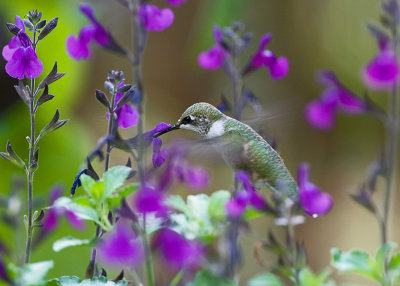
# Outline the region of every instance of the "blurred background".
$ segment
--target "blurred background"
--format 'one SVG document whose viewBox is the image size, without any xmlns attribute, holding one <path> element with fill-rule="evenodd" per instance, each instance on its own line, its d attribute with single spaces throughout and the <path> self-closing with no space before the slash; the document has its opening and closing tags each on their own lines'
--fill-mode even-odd
<svg viewBox="0 0 400 286">
<path fill-rule="evenodd" d="M 357 191 L 365 177 L 368 164 L 380 154 L 383 146 L 384 131 L 380 122 L 371 117 L 339 115 L 334 129 L 328 132 L 316 131 L 305 122 L 303 111 L 307 102 L 319 96 L 323 89 L 315 80 L 315 73 L 322 68 L 334 71 L 341 81 L 360 97 L 366 91 L 360 79 L 361 67 L 374 56 L 376 44 L 365 28 L 366 22 L 377 22 L 380 14 L 380 0 L 309 0 L 305 1 L 241 0 L 190 0 L 175 10 L 175 23 L 163 32 L 151 32 L 144 56 L 144 86 L 146 94 L 146 129 L 151 129 L 159 122 L 174 123 L 188 106 L 196 102 L 205 101 L 218 106 L 221 93 L 231 96 L 231 83 L 222 70 L 212 71 L 202 70 L 197 63 L 197 55 L 214 44 L 212 29 L 214 25 L 227 26 L 233 21 L 240 20 L 255 34 L 247 56 L 257 49 L 261 35 L 271 31 L 274 40 L 267 47 L 279 56 L 284 55 L 290 60 L 290 72 L 284 79 L 277 81 L 271 79 L 266 69 L 261 69 L 245 77 L 245 84 L 260 98 L 266 114 L 257 119 L 250 107 L 245 110 L 243 119 L 265 134 L 276 138 L 279 151 L 294 176 L 299 162 L 308 161 L 311 165 L 311 180 L 334 197 L 333 210 L 326 216 L 315 219 L 307 216 L 307 222 L 297 228 L 298 239 L 304 241 L 312 269 L 319 271 L 329 264 L 331 247 L 343 249 L 362 248 L 373 254 L 380 243 L 379 229 L 373 216 L 351 200 L 348 195 Z M 44 75 L 48 73 L 57 60 L 59 72 L 67 72 L 65 77 L 50 86 L 50 93 L 57 96 L 38 110 L 38 126 L 45 126 L 58 107 L 62 118 L 72 119 L 65 127 L 46 137 L 40 143 L 40 169 L 36 172 L 34 190 L 38 208 L 48 203 L 47 192 L 56 185 L 63 185 L 67 193 L 86 156 L 94 147 L 98 138 L 106 133 L 107 122 L 104 109 L 94 98 L 94 89 L 102 89 L 109 69 L 124 70 L 128 83 L 132 81 L 132 70 L 128 61 L 121 56 L 104 51 L 97 46 L 92 47 L 93 55 L 90 61 L 74 61 L 66 55 L 65 40 L 68 34 L 78 34 L 81 27 L 88 21 L 78 10 L 79 1 L 52 0 L 0 1 L 0 38 L 1 48 L 9 42 L 11 35 L 5 28 L 5 22 L 14 22 L 15 15 L 23 16 L 31 9 L 42 11 L 45 19 L 59 17 L 58 27 L 38 46 L 38 54 L 44 65 Z M 18 154 L 26 159 L 29 154 L 25 138 L 29 133 L 28 110 L 12 87 L 18 82 L 6 74 L 4 69 L 5 61 L 0 58 L 0 150 L 4 151 L 8 138 Z M 64 275 L 76 275 L 82 277 L 89 258 L 89 248 L 72 248 L 56 253 L 51 250 L 51 244 L 56 238 L 71 234 L 80 237 L 92 237 L 93 229 L 89 227 L 85 233 L 78 233 L 65 224 L 34 251 L 32 261 L 55 259 L 55 267 L 49 275 L 53 277 Z M 127 10 L 116 1 L 108 0 L 85 1 L 93 5 L 97 17 L 121 45 L 131 48 L 130 18 Z M 263 217 L 254 221 L 248 232 L 241 235 L 244 256 L 243 280 L 263 271 L 252 259 L 252 245 L 267 236 L 267 228 L 273 224 L 272 219 Z M 205 192 L 231 188 L 232 172 L 221 160 L 192 155 L 191 160 L 205 166 L 212 175 L 212 184 Z M 24 183 L 24 173 L 4 160 L 0 160 L 0 194 L 6 196 L 13 187 L 13 182 L 20 177 Z M 16 239 L 11 228 L 0 224 L 0 239 L 10 246 L 24 244 L 24 229 Z M 386 107 L 386 95 L 382 93 L 371 93 L 371 97 L 382 107 Z M 190 134 L 182 132 L 164 136 L 164 142 L 171 142 L 175 137 L 196 138 Z M 125 164 L 126 154 L 116 152 L 112 157 L 112 164 Z M 397 242 L 400 234 L 393 222 L 389 239 Z M 130 137 L 137 133 L 134 127 L 123 132 L 123 136 Z M 264 254 L 267 265 L 275 263 L 275 256 Z M 353 276 L 340 276 L 342 281 L 356 281 Z M 25 186 L 21 185 L 20 194 L 25 199 Z M 157 0 L 156 5 L 165 6 L 165 1 Z M 244 54 L 242 64 L 249 60 Z M 391 218 L 398 216 L 392 209 Z M 393 196 L 393 202 L 398 202 L 398 196 Z M 22 213 L 27 212 L 22 204 Z"/>
</svg>

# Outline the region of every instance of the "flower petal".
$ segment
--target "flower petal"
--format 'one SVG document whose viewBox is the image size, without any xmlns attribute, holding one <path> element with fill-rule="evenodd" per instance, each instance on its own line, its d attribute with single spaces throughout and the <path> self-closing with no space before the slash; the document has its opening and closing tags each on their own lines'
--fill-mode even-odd
<svg viewBox="0 0 400 286">
<path fill-rule="evenodd" d="M 171 9 L 168 8 L 160 9 L 156 6 L 147 4 L 141 6 L 139 13 L 139 18 L 141 22 L 147 30 L 161 31 L 169 27 L 173 23 L 174 19 L 174 14 Z"/>
<path fill-rule="evenodd" d="M 165 211 L 166 207 L 163 203 L 164 198 L 161 192 L 160 192 L 149 187 L 144 187 L 138 191 L 135 197 L 135 204 L 138 212 L 142 213 L 157 212 L 161 212 Z"/>
<path fill-rule="evenodd" d="M 309 124 L 315 128 L 322 130 L 327 130 L 332 129 L 335 123 L 336 111 L 336 106 L 327 103 L 319 99 L 309 102 L 305 109 L 305 117 Z"/>
<path fill-rule="evenodd" d="M 277 80 L 282 78 L 286 76 L 289 70 L 289 62 L 287 58 L 285 57 L 280 57 L 276 59 L 276 61 L 271 65 L 269 65 L 270 74 L 273 79 Z"/>
<path fill-rule="evenodd" d="M 198 166 L 189 166 L 186 172 L 185 181 L 189 187 L 196 190 L 200 190 L 206 188 L 209 184 L 210 179 L 209 174 L 206 169 L 203 168 Z"/>
<path fill-rule="evenodd" d="M 142 245 L 140 241 L 136 236 L 131 227 L 129 223 L 122 222 L 118 222 L 113 230 L 105 236 L 97 247 L 98 251 L 99 259 L 105 264 L 111 267 L 119 269 L 125 267 L 134 267 L 139 265 L 143 261 L 144 255 Z"/>
<path fill-rule="evenodd" d="M 217 45 L 216 45 L 211 48 L 210 49 L 199 54 L 198 59 L 198 63 L 202 68 L 210 70 L 214 70 L 219 68 L 223 66 L 226 52 L 225 51 L 221 46 Z"/>
</svg>

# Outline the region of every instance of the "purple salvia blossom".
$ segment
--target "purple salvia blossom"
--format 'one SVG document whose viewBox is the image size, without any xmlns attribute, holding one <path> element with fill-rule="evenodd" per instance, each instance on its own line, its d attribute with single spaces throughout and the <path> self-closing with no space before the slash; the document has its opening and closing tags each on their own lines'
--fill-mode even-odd
<svg viewBox="0 0 400 286">
<path fill-rule="evenodd" d="M 277 80 L 285 77 L 289 70 L 289 62 L 287 58 L 283 56 L 277 58 L 272 51 L 265 49 L 266 45 L 272 40 L 272 35 L 269 33 L 262 36 L 261 38 L 259 47 L 255 54 L 253 55 L 250 66 L 250 69 L 258 68 L 263 66 L 269 69 L 271 77 Z"/>
<path fill-rule="evenodd" d="M 319 73 L 318 81 L 326 87 L 326 90 L 321 94 L 320 98 L 312 101 L 305 107 L 305 116 L 310 125 L 321 130 L 328 130 L 334 127 L 336 115 L 338 111 L 349 114 L 360 114 L 364 112 L 369 108 L 366 102 L 355 95 L 340 83 L 334 74 L 328 71 L 324 71 Z"/>
<path fill-rule="evenodd" d="M 200 242 L 192 240 L 188 240 L 176 232 L 169 229 L 165 228 L 158 231 L 157 236 L 156 243 L 161 254 L 166 263 L 166 266 L 173 269 L 178 271 L 184 269 L 193 269 L 200 266 L 204 259 L 204 246 Z"/>
<path fill-rule="evenodd" d="M 210 179 L 209 177 L 209 173 L 203 167 L 197 166 L 187 166 L 186 171 L 184 177 L 184 179 L 187 185 L 191 188 L 196 190 L 200 190 L 206 188 L 209 184 Z"/>
<path fill-rule="evenodd" d="M 140 7 L 139 14 L 139 20 L 144 26 L 147 30 L 156 31 L 162 31 L 167 28 L 173 23 L 174 19 L 174 14 L 172 10 L 168 8 L 160 9 L 156 5 L 145 4 Z"/>
<path fill-rule="evenodd" d="M 156 168 L 160 167 L 165 161 L 168 155 L 168 151 L 165 149 L 161 150 L 162 142 L 163 141 L 159 138 L 153 138 L 153 156 L 152 158 L 153 166 Z"/>
<path fill-rule="evenodd" d="M 69 36 L 66 41 L 66 45 L 68 54 L 73 58 L 77 60 L 90 58 L 91 54 L 89 47 L 92 40 L 96 41 L 99 45 L 103 46 L 107 46 L 110 42 L 110 38 L 108 33 L 104 27 L 96 20 L 94 16 L 93 9 L 88 5 L 80 5 L 81 12 L 85 14 L 91 22 L 91 25 L 84 26 L 81 30 L 78 37 L 74 35 Z"/>
<path fill-rule="evenodd" d="M 167 208 L 164 204 L 164 196 L 162 192 L 161 191 L 151 187 L 147 186 L 146 186 L 144 187 L 143 187 L 135 194 L 134 199 L 137 211 L 141 213 L 148 213 L 152 212 L 163 213 L 165 212 Z"/>
<path fill-rule="evenodd" d="M 3 51 L 2 49 L 2 54 L 5 60 L 7 61 L 11 60 L 12 56 L 17 48 L 22 47 L 22 45 L 20 41 L 18 36 L 14 36 L 10 41 L 8 45 L 4 46 Z M 17 15 L 15 18 L 15 24 L 20 30 L 25 31 L 25 27 L 21 18 Z"/>
<path fill-rule="evenodd" d="M 333 204 L 333 200 L 330 194 L 323 192 L 314 184 L 309 181 L 309 175 L 310 169 L 309 164 L 305 163 L 301 163 L 298 168 L 298 174 L 299 196 L 300 204 L 304 212 L 314 217 L 327 214 L 330 210 Z"/>
<path fill-rule="evenodd" d="M 380 50 L 376 56 L 365 66 L 362 73 L 362 77 L 365 84 L 370 88 L 374 90 L 388 90 L 392 89 L 395 84 L 399 82 L 400 76 L 400 68 L 398 59 L 396 54 L 393 50 L 388 49 L 384 50 Z"/>
<path fill-rule="evenodd" d="M 137 109 L 132 108 L 131 104 L 126 103 L 121 107 L 115 110 L 118 120 L 118 126 L 121 128 L 125 129 L 137 125 L 139 121 L 139 114 L 137 110 Z M 114 107 L 116 106 L 123 96 L 123 93 L 116 93 Z M 125 82 L 121 81 L 118 85 L 117 88 L 123 87 L 124 83 Z M 106 117 L 109 121 L 109 111 L 107 111 L 106 116 Z"/>
<path fill-rule="evenodd" d="M 99 259 L 105 264 L 111 267 L 119 269 L 126 267 L 135 267 L 139 265 L 143 261 L 144 255 L 142 246 L 141 242 L 133 231 L 129 223 L 119 221 L 115 226 L 115 228 L 104 237 L 97 247 Z"/>
<path fill-rule="evenodd" d="M 8 50 L 4 51 L 3 48 L 3 55 L 6 60 L 9 59 L 5 67 L 7 73 L 12 77 L 17 78 L 22 80 L 25 76 L 28 78 L 36 78 L 42 73 L 43 69 L 43 64 L 38 58 L 32 46 L 31 40 L 24 30 L 20 30 L 17 36 L 18 40 L 13 38 L 8 46 Z"/>
<path fill-rule="evenodd" d="M 222 47 L 221 43 L 222 37 L 222 33 L 219 27 L 215 25 L 214 29 L 214 33 L 215 45 L 210 48 L 210 49 L 199 54 L 198 58 L 198 62 L 199 66 L 205 69 L 212 70 L 214 70 L 220 68 L 224 65 L 225 60 L 225 56 L 229 55 L 228 51 L 227 51 Z"/>
</svg>

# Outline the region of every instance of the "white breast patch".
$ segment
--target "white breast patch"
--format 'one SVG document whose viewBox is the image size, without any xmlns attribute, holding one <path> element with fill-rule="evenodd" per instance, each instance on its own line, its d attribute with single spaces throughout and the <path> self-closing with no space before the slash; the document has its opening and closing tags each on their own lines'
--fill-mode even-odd
<svg viewBox="0 0 400 286">
<path fill-rule="evenodd" d="M 212 125 L 206 137 L 209 138 L 213 138 L 218 137 L 224 135 L 225 131 L 224 129 L 225 121 L 226 120 L 220 119 L 216 121 L 212 124 Z"/>
</svg>

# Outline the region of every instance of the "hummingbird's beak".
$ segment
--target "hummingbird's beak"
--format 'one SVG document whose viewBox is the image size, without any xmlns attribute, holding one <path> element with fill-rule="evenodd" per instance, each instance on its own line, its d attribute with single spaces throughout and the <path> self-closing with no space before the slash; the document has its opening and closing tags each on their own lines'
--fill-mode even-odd
<svg viewBox="0 0 400 286">
<path fill-rule="evenodd" d="M 175 124 L 176 125 L 173 125 L 167 129 L 158 133 L 157 132 L 154 136 L 153 134 L 153 138 L 156 138 L 164 134 L 174 130 L 179 129 L 179 125 Z"/>
</svg>

